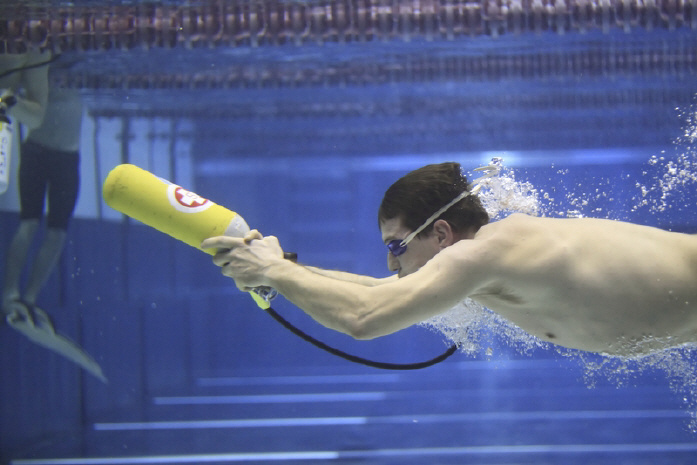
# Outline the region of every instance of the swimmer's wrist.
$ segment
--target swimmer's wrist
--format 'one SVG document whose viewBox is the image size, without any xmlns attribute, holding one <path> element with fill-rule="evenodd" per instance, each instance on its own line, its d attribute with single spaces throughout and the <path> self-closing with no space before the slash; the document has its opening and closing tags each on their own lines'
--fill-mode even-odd
<svg viewBox="0 0 697 465">
<path fill-rule="evenodd" d="M 283 259 L 275 262 L 270 266 L 267 269 L 265 274 L 270 286 L 274 287 L 280 282 L 286 279 L 298 270 L 299 265 L 287 259 Z"/>
</svg>

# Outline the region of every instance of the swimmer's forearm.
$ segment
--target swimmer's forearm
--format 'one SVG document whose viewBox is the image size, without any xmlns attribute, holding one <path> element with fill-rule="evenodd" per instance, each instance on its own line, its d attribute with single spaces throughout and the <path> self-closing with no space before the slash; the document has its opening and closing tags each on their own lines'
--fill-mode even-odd
<svg viewBox="0 0 697 465">
<path fill-rule="evenodd" d="M 266 277 L 269 280 L 268 284 L 322 325 L 329 328 L 357 338 L 362 338 L 362 316 L 368 312 L 368 292 L 372 287 L 318 273 L 306 267 L 285 261 L 276 264 L 267 270 Z"/>
<path fill-rule="evenodd" d="M 396 275 L 384 278 L 377 278 L 369 276 L 361 275 L 335 270 L 328 270 L 310 266 L 304 266 L 309 270 L 320 275 L 335 279 L 372 287 L 394 281 L 398 278 Z"/>
<path fill-rule="evenodd" d="M 266 280 L 264 284 L 272 287 L 322 325 L 358 339 L 370 339 L 393 333 L 422 321 L 450 308 L 466 295 L 467 289 L 463 291 L 456 274 L 451 272 L 449 267 L 438 264 L 423 266 L 424 272 L 420 271 L 380 286 L 367 286 L 348 281 L 340 280 L 321 275 L 287 260 L 279 260 L 266 268 L 264 275 Z"/>
<path fill-rule="evenodd" d="M 11 118 L 16 120 L 30 129 L 34 129 L 40 126 L 43 120 L 45 113 L 45 102 L 43 106 L 40 102 L 27 100 L 23 98 L 18 98 L 16 104 L 12 107 L 10 109 L 8 113 Z"/>
</svg>

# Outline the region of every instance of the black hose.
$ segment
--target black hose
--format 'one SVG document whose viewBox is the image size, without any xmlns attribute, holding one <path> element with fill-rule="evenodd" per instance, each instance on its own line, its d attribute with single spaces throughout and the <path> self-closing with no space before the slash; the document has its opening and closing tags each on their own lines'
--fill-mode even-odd
<svg viewBox="0 0 697 465">
<path fill-rule="evenodd" d="M 425 368 L 436 364 L 448 358 L 458 349 L 458 345 L 454 344 L 449 347 L 447 351 L 432 359 L 423 362 L 403 364 L 381 362 L 377 362 L 353 355 L 347 353 L 332 347 L 312 337 L 293 325 L 276 312 L 272 307 L 265 309 L 273 318 L 289 330 L 306 341 L 332 354 L 353 362 L 376 368 L 390 370 L 412 370 Z"/>
<path fill-rule="evenodd" d="M 13 73 L 32 69 L 47 65 L 59 59 L 61 55 L 55 55 L 47 60 L 43 62 L 37 63 L 31 65 L 27 65 L 7 70 L 0 73 L 0 78 L 3 78 Z"/>
</svg>

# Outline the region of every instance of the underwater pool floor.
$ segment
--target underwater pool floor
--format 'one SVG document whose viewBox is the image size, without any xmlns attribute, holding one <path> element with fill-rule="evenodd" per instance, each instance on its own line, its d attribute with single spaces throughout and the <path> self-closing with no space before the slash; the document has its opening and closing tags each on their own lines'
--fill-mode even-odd
<svg viewBox="0 0 697 465">
<path fill-rule="evenodd" d="M 197 377 L 188 391 L 147 398 L 147 408 L 141 412 L 105 414 L 103 419 L 86 426 L 84 431 L 45 441 L 30 450 L 16 451 L 10 465 L 241 463 L 359 464 L 597 464 L 692 464 L 697 453 L 697 434 L 689 432 L 689 415 L 677 395 L 669 395 L 666 380 L 642 380 L 634 386 L 617 387 L 608 383 L 589 388 L 583 384 L 582 373 L 556 360 L 527 360 L 500 362 L 448 362 L 432 369 L 414 372 L 385 372 L 348 367 L 344 373 L 333 368 L 329 375 L 316 368 L 282 375 L 265 373 Z"/>
</svg>

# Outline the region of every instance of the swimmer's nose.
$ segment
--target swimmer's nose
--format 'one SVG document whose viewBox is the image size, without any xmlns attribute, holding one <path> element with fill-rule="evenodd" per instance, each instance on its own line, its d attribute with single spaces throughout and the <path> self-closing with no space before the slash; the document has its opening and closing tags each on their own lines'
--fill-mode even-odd
<svg viewBox="0 0 697 465">
<path fill-rule="evenodd" d="M 387 264 L 389 271 L 393 272 L 397 272 L 400 268 L 399 263 L 396 257 L 390 252 L 388 252 L 387 255 Z"/>
</svg>

